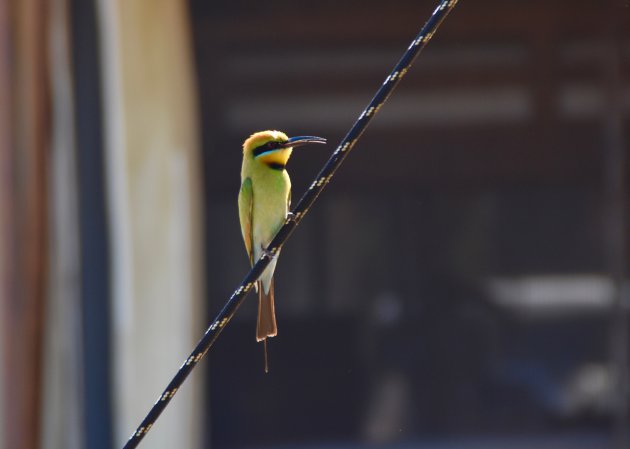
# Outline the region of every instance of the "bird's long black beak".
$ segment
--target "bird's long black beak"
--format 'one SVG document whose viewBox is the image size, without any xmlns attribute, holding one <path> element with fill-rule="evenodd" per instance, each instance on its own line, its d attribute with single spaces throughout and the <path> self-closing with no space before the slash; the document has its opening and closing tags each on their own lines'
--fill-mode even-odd
<svg viewBox="0 0 630 449">
<path fill-rule="evenodd" d="M 295 147 L 311 143 L 315 143 L 324 144 L 328 141 L 324 138 L 313 136 L 297 136 L 288 139 L 282 146 L 286 148 L 291 147 L 295 148 Z"/>
</svg>

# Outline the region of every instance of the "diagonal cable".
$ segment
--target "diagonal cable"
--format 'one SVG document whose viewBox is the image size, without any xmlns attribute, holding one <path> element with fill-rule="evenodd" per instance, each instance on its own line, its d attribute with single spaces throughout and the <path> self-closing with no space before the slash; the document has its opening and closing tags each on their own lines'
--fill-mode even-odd
<svg viewBox="0 0 630 449">
<path fill-rule="evenodd" d="M 233 316 L 242 302 L 271 261 L 273 256 L 277 253 L 303 218 L 319 195 L 332 178 L 334 174 L 356 143 L 368 125 L 410 67 L 419 53 L 429 41 L 440 24 L 459 0 L 441 0 L 417 36 L 411 43 L 399 61 L 380 87 L 370 102 L 328 160 L 306 192 L 302 196 L 292 212 L 269 245 L 266 251 L 251 269 L 229 299 L 197 344 L 195 348 L 184 362 L 144 419 L 126 443 L 123 449 L 135 449 L 147 433 L 193 369 L 206 353 Z"/>
</svg>

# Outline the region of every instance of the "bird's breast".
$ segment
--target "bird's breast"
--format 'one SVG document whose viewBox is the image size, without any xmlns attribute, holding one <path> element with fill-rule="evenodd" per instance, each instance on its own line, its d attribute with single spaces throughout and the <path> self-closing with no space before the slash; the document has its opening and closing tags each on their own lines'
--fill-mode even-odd
<svg viewBox="0 0 630 449">
<path fill-rule="evenodd" d="M 268 173 L 264 173 L 259 177 L 255 177 L 252 181 L 254 203 L 253 206 L 253 219 L 254 243 L 260 245 L 266 246 L 271 240 L 283 223 L 286 217 L 288 210 L 288 197 L 291 185 L 289 175 L 284 171 L 274 171 L 270 169 Z"/>
</svg>

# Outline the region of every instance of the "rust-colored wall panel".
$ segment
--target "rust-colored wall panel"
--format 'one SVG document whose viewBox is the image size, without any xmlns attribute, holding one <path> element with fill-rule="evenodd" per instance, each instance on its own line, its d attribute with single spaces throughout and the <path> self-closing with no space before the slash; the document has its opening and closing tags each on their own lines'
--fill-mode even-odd
<svg viewBox="0 0 630 449">
<path fill-rule="evenodd" d="M 10 122 L 12 140 L 5 149 L 8 163 L 6 167 L 13 197 L 8 203 L 14 206 L 10 212 L 14 219 L 15 231 L 8 236 L 11 240 L 9 251 L 13 272 L 8 279 L 10 290 L 5 299 L 5 362 L 6 366 L 5 377 L 5 439 L 7 449 L 28 449 L 37 447 L 39 439 L 39 410 L 41 395 L 41 358 L 44 298 L 46 290 L 47 224 L 47 176 L 49 112 L 48 88 L 47 83 L 46 2 L 39 0 L 25 0 L 4 4 L 5 8 L 10 7 L 11 43 L 12 66 L 5 70 L 5 75 L 11 74 L 11 83 L 4 83 L 12 96 Z"/>
</svg>

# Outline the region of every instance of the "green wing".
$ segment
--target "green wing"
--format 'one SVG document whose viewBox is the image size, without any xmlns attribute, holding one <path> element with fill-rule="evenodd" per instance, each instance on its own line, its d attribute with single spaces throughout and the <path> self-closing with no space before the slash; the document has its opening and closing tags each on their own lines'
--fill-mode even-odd
<svg viewBox="0 0 630 449">
<path fill-rule="evenodd" d="M 253 190 L 251 178 L 246 178 L 242 183 L 239 193 L 238 200 L 240 222 L 243 239 L 245 243 L 246 249 L 250 259 L 250 263 L 253 263 Z"/>
</svg>

